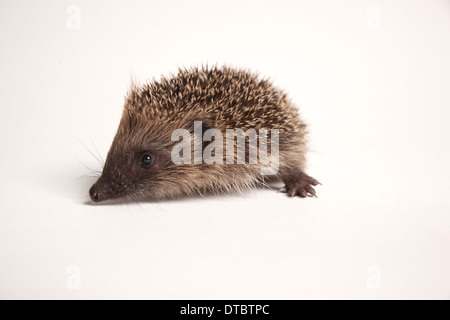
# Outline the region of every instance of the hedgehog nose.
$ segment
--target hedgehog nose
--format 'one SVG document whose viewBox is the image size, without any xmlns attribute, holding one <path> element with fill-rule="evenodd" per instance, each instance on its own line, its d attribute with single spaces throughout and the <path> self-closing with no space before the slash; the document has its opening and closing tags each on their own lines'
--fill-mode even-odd
<svg viewBox="0 0 450 320">
<path fill-rule="evenodd" d="M 103 200 L 103 196 L 101 192 L 99 192 L 95 184 L 90 188 L 89 192 L 90 198 L 95 202 L 99 202 Z"/>
</svg>

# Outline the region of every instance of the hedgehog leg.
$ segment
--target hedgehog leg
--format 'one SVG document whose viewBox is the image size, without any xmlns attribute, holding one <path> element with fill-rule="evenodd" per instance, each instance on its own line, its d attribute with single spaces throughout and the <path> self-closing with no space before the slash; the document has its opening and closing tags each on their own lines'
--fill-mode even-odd
<svg viewBox="0 0 450 320">
<path fill-rule="evenodd" d="M 317 197 L 316 193 L 313 187 L 321 183 L 319 182 L 302 171 L 297 169 L 288 169 L 282 171 L 280 175 L 281 180 L 285 183 L 285 187 L 279 190 L 281 192 L 285 192 L 288 196 L 292 198 L 298 196 L 302 198 L 309 197 Z"/>
</svg>

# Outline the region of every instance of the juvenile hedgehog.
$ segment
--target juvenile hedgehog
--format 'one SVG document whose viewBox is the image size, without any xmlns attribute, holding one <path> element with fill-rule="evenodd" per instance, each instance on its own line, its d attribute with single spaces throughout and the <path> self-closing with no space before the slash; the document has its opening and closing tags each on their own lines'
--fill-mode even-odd
<svg viewBox="0 0 450 320">
<path fill-rule="evenodd" d="M 318 181 L 304 173 L 306 145 L 306 125 L 300 118 L 297 110 L 288 99 L 286 94 L 274 87 L 271 83 L 247 71 L 225 67 L 179 69 L 177 76 L 164 77 L 159 81 L 155 81 L 139 86 L 133 84 L 125 99 L 123 114 L 116 134 L 107 156 L 101 176 L 89 191 L 91 199 L 96 202 L 116 198 L 154 200 L 211 193 L 234 192 L 264 184 L 268 181 L 280 180 L 286 185 L 282 190 L 292 197 L 296 196 L 304 197 L 317 195 L 312 186 L 316 186 Z M 195 142 L 205 137 L 209 129 L 218 129 L 225 136 L 227 129 L 243 129 L 231 143 L 237 148 L 238 137 L 252 129 L 256 130 L 259 139 L 261 130 L 277 129 L 279 133 L 278 142 L 277 167 L 272 176 L 262 174 L 263 164 L 258 154 L 257 163 L 249 161 L 251 157 L 250 136 L 244 137 L 247 148 L 243 156 L 237 151 L 232 164 L 226 158 L 226 154 L 234 150 L 227 149 L 225 141 L 219 143 L 226 152 L 221 153 L 215 150 L 210 154 L 219 158 L 223 156 L 223 163 L 208 163 L 204 160 L 188 163 L 173 160 L 174 148 L 180 142 L 172 136 L 177 129 L 183 129 L 193 135 L 193 148 L 186 151 L 189 155 L 206 150 L 205 139 L 199 144 Z M 272 150 L 273 141 L 267 145 L 270 160 L 276 153 Z M 194 127 L 201 121 L 200 134 Z M 216 142 L 217 136 L 210 140 Z"/>
</svg>

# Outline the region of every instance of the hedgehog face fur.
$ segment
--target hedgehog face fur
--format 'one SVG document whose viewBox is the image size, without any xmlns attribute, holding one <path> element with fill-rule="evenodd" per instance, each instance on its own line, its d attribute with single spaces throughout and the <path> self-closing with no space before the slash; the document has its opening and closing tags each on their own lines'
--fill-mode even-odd
<svg viewBox="0 0 450 320">
<path fill-rule="evenodd" d="M 128 141 L 125 148 L 117 148 L 118 142 L 115 140 L 108 154 L 103 171 L 101 176 L 91 189 L 90 194 L 92 199 L 97 202 L 108 199 L 121 198 L 133 198 L 137 196 L 145 196 L 151 199 L 157 191 L 158 182 L 165 171 L 170 158 L 170 153 L 156 145 L 146 141 L 139 143 L 136 141 Z"/>
<path fill-rule="evenodd" d="M 285 190 L 289 196 L 315 196 L 315 192 L 311 185 L 318 185 L 317 181 L 304 173 L 306 145 L 306 127 L 285 94 L 273 86 L 266 80 L 262 80 L 250 72 L 226 67 L 200 68 L 179 70 L 178 75 L 151 82 L 141 86 L 133 84 L 125 100 L 123 114 L 117 132 L 110 149 L 101 175 L 89 192 L 91 199 L 96 202 L 115 198 L 153 200 L 205 194 L 209 193 L 234 192 L 264 184 L 265 177 L 260 174 L 261 164 L 211 164 L 175 164 L 170 156 L 176 142 L 171 139 L 173 132 L 177 129 L 186 129 L 194 135 L 193 125 L 194 121 L 202 121 L 204 128 L 215 128 L 224 133 L 227 129 L 276 129 L 280 131 L 279 144 L 279 171 L 273 178 L 282 180 L 286 185 Z"/>
</svg>

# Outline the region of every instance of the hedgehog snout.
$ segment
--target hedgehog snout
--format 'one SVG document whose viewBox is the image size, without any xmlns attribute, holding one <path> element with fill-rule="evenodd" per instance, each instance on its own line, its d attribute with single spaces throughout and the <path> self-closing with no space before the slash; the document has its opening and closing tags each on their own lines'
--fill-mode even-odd
<svg viewBox="0 0 450 320">
<path fill-rule="evenodd" d="M 96 183 L 90 188 L 89 192 L 90 198 L 95 202 L 99 202 L 103 200 L 104 199 L 104 195 L 99 189 Z"/>
</svg>

